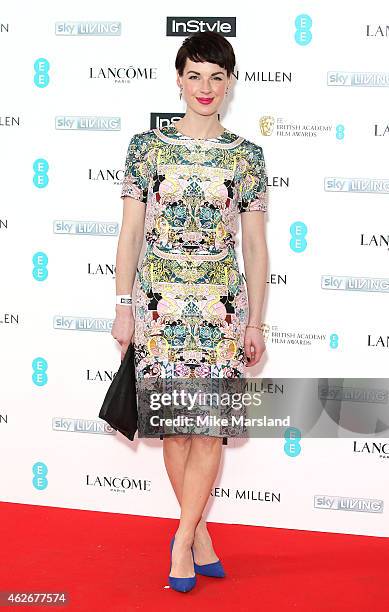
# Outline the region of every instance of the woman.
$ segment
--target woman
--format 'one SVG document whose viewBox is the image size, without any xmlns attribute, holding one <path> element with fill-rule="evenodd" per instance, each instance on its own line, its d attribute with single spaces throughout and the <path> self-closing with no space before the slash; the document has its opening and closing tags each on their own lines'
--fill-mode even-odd
<svg viewBox="0 0 389 612">
<path fill-rule="evenodd" d="M 176 82 L 187 105 L 185 116 L 175 123 L 135 134 L 128 147 L 122 191 L 123 217 L 116 258 L 116 293 L 130 301 L 144 235 L 148 247 L 138 275 L 135 320 L 131 303 L 123 304 L 118 296 L 112 335 L 121 344 L 122 359 L 130 342 L 134 342 L 137 382 L 152 376 L 164 378 L 243 378 L 245 367 L 254 367 L 266 349 L 261 329 L 261 313 L 265 291 L 268 259 L 264 231 L 264 213 L 267 209 L 267 181 L 262 148 L 225 128 L 218 122 L 218 113 L 230 89 L 235 60 L 233 48 L 226 38 L 216 33 L 207 32 L 193 35 L 185 39 L 176 57 Z M 225 575 L 222 563 L 216 554 L 202 514 L 218 472 L 223 442 L 228 443 L 223 435 L 181 435 L 163 435 L 163 453 L 166 469 L 181 509 L 179 527 L 170 543 L 171 553 L 170 586 L 185 593 L 196 585 L 196 573 L 220 577 Z M 238 267 L 234 246 L 239 212 L 241 216 L 242 242 L 247 288 Z"/>
</svg>

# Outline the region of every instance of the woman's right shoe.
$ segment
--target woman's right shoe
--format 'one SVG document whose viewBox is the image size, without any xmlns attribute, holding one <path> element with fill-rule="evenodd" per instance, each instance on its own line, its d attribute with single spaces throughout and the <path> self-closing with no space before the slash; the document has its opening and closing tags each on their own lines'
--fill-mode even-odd
<svg viewBox="0 0 389 612">
<path fill-rule="evenodd" d="M 222 564 L 220 560 L 212 563 L 199 565 L 194 561 L 193 548 L 192 546 L 192 554 L 194 565 L 195 572 L 204 576 L 221 578 L 225 577 L 225 572 Z"/>
<path fill-rule="evenodd" d="M 187 592 L 191 590 L 196 584 L 196 574 L 192 577 L 174 577 L 169 575 L 168 578 L 169 584 L 174 590 L 182 592 Z M 172 550 L 174 543 L 175 536 L 172 537 L 170 544 L 170 567 L 169 574 L 170 574 L 172 562 Z"/>
</svg>

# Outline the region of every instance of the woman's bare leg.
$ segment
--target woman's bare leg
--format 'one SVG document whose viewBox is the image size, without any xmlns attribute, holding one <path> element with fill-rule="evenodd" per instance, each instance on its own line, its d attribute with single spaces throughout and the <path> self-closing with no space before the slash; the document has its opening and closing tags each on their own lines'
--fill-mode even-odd
<svg viewBox="0 0 389 612">
<path fill-rule="evenodd" d="M 211 540 L 202 517 L 202 513 L 207 502 L 220 465 L 222 438 L 195 435 L 189 442 L 182 441 L 186 438 L 176 436 L 164 437 L 164 458 L 167 471 L 181 508 L 180 522 L 176 535 L 172 558 L 172 567 L 171 574 L 177 577 L 187 577 L 194 574 L 191 548 L 192 542 L 196 561 L 201 564 L 214 562 L 218 559 L 213 550 Z"/>
<path fill-rule="evenodd" d="M 186 460 L 189 452 L 192 436 L 175 436 L 167 437 L 165 436 L 163 440 L 163 453 L 166 470 L 178 501 L 181 507 L 182 494 Z M 194 555 L 196 563 L 203 564 L 213 563 L 219 559 L 214 550 L 211 538 L 207 528 L 207 524 L 202 516 L 196 527 L 193 546 Z"/>
</svg>

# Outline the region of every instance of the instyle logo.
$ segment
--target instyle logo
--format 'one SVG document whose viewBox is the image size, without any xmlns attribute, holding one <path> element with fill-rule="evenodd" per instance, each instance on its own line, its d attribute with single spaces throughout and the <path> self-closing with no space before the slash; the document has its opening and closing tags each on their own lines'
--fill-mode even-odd
<svg viewBox="0 0 389 612">
<path fill-rule="evenodd" d="M 78 221 L 68 220 L 53 220 L 53 233 L 60 234 L 90 235 L 93 236 L 116 236 L 119 232 L 119 223 L 115 222 L 92 221 L 82 220 Z"/>
<path fill-rule="evenodd" d="M 148 81 L 157 79 L 157 69 L 154 67 L 136 67 L 131 65 L 124 67 L 89 67 L 89 79 L 99 79 L 108 80 L 112 82 L 121 84 L 144 80 Z"/>
<path fill-rule="evenodd" d="M 363 72 L 329 71 L 327 73 L 327 86 L 340 86 L 363 87 L 389 87 L 389 72 Z"/>
<path fill-rule="evenodd" d="M 68 36 L 121 36 L 121 22 L 117 21 L 61 21 L 55 23 L 55 35 Z"/>
<path fill-rule="evenodd" d="M 151 481 L 146 479 L 140 479 L 130 478 L 126 476 L 92 476 L 88 473 L 86 476 L 86 485 L 96 487 L 107 488 L 113 491 L 121 490 L 122 491 L 145 492 L 151 492 Z"/>
<path fill-rule="evenodd" d="M 78 433 L 97 434 L 116 435 L 116 431 L 103 420 L 96 421 L 98 420 L 64 417 L 52 417 L 52 430 L 68 433 Z"/>
<path fill-rule="evenodd" d="M 379 193 L 388 194 L 389 192 L 389 178 L 356 178 L 334 177 L 324 177 L 324 190 L 330 192 L 341 192 L 364 193 L 381 194 Z"/>
<path fill-rule="evenodd" d="M 178 17 L 168 16 L 166 24 L 166 36 L 185 36 L 192 33 L 211 31 L 219 33 L 227 37 L 236 37 L 236 17 Z"/>
<path fill-rule="evenodd" d="M 73 331 L 107 332 L 111 332 L 113 323 L 113 319 L 84 317 L 77 317 L 61 315 L 54 315 L 53 320 L 53 325 L 54 329 Z"/>
<path fill-rule="evenodd" d="M 353 440 L 353 452 L 365 454 L 385 459 L 389 459 L 389 441 L 385 442 L 380 441 L 374 442 L 367 441 L 363 442 L 359 440 Z"/>
<path fill-rule="evenodd" d="M 168 125 L 172 122 L 176 122 L 177 121 L 184 116 L 185 113 L 164 113 L 150 112 L 150 129 L 159 128 L 164 127 Z"/>
<path fill-rule="evenodd" d="M 108 117 L 110 116 L 55 116 L 55 129 L 62 130 L 71 130 L 94 131 L 121 131 L 121 118 L 116 116 Z"/>
<path fill-rule="evenodd" d="M 166 127 L 171 123 L 174 123 L 184 116 L 185 113 L 157 112 L 150 112 L 150 129 Z M 218 119 L 220 120 L 220 114 L 217 114 Z"/>
<path fill-rule="evenodd" d="M 315 495 L 314 498 L 314 507 L 319 509 L 353 511 L 357 512 L 376 513 L 383 513 L 384 501 L 379 499 L 359 498 L 335 496 Z"/>
<path fill-rule="evenodd" d="M 321 288 L 329 290 L 355 291 L 368 292 L 389 292 L 389 278 L 358 277 L 350 276 L 322 275 L 321 278 Z"/>
</svg>

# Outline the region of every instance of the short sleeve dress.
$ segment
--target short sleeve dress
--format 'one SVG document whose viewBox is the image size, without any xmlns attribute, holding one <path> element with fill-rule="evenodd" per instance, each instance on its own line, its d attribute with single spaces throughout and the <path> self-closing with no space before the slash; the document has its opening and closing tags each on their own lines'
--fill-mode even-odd
<svg viewBox="0 0 389 612">
<path fill-rule="evenodd" d="M 127 151 L 121 197 L 129 196 L 145 204 L 145 229 L 146 253 L 137 270 L 136 310 L 134 340 L 136 376 L 138 380 L 148 377 L 175 378 L 244 378 L 245 365 L 244 344 L 245 329 L 248 319 L 248 302 L 245 282 L 238 265 L 235 244 L 239 214 L 255 211 L 266 212 L 268 207 L 267 177 L 262 147 L 226 129 L 216 138 L 196 139 L 180 133 L 173 123 L 136 134 L 131 138 Z"/>
</svg>

